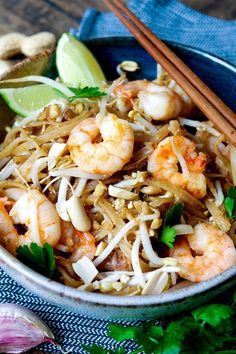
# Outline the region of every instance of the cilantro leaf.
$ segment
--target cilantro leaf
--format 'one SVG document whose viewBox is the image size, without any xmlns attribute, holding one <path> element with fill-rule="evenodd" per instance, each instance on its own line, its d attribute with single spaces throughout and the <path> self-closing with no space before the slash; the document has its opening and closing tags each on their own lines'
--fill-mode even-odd
<svg viewBox="0 0 236 354">
<path fill-rule="evenodd" d="M 83 88 L 69 88 L 74 94 L 75 95 L 71 97 L 70 96 L 68 100 L 71 102 L 78 98 L 88 98 L 105 96 L 106 94 L 105 92 L 101 92 L 99 88 L 97 87 L 89 87 L 87 86 Z"/>
<path fill-rule="evenodd" d="M 124 354 L 126 353 L 125 349 L 121 347 L 117 348 L 114 350 L 107 350 L 101 347 L 102 346 L 92 345 L 82 345 L 82 346 L 88 353 L 93 354 Z"/>
<path fill-rule="evenodd" d="M 80 88 L 76 88 L 68 87 L 74 94 L 74 96 L 70 97 L 67 96 L 62 92 L 56 89 L 53 90 L 56 91 L 57 95 L 66 99 L 70 102 L 72 102 L 76 99 L 81 98 L 89 98 L 106 96 L 107 95 L 105 92 L 99 91 L 101 90 L 97 87 L 91 87 L 85 86 L 87 87 Z"/>
<path fill-rule="evenodd" d="M 172 226 L 179 223 L 180 221 L 181 216 L 183 212 L 183 207 L 184 207 L 182 203 L 177 203 L 167 211 L 164 221 L 164 224 L 161 231 L 160 237 L 160 241 L 166 244 L 169 248 L 173 248 L 173 245 L 175 241 L 176 233 L 175 229 Z"/>
<path fill-rule="evenodd" d="M 54 275 L 56 267 L 55 257 L 53 248 L 48 244 L 47 243 L 43 246 L 42 247 L 36 244 L 36 243 L 32 243 L 28 246 L 26 245 L 17 247 L 17 258 L 25 264 L 42 274 L 50 278 Z"/>
<path fill-rule="evenodd" d="M 100 346 L 98 346 L 94 344 L 95 345 L 82 345 L 82 346 L 88 353 L 93 354 L 108 354 L 108 351 Z"/>
<path fill-rule="evenodd" d="M 161 232 L 160 239 L 162 242 L 166 244 L 169 248 L 173 248 L 174 247 L 173 243 L 174 245 L 176 235 L 176 231 L 173 227 L 169 226 L 164 226 Z"/>
<path fill-rule="evenodd" d="M 109 335 L 113 338 L 118 341 L 122 341 L 136 338 L 137 327 L 127 327 L 110 324 L 109 327 Z"/>
<path fill-rule="evenodd" d="M 230 187 L 227 193 L 228 197 L 230 197 L 232 199 L 236 200 L 236 186 L 232 186 L 234 187 Z"/>
<path fill-rule="evenodd" d="M 222 320 L 228 319 L 234 314 L 234 310 L 231 306 L 222 304 L 213 304 L 209 305 L 206 305 L 199 308 L 198 308 L 192 312 L 192 314 L 195 320 L 198 321 L 209 324 L 210 326 L 214 328 L 220 324 Z"/>
<path fill-rule="evenodd" d="M 235 201 L 229 197 L 226 197 L 224 201 L 225 207 L 229 217 L 231 219 L 233 218 L 233 214 Z"/>
<path fill-rule="evenodd" d="M 181 216 L 183 212 L 183 209 L 184 207 L 182 203 L 178 203 L 176 204 L 168 210 L 167 215 L 166 213 L 164 224 L 167 225 L 172 226 L 179 223 L 180 221 Z"/>
<path fill-rule="evenodd" d="M 235 344 L 236 346 L 236 324 L 235 307 L 233 303 L 232 306 L 221 304 L 209 304 L 211 305 L 202 306 L 193 311 L 191 316 L 184 316 L 180 319 L 171 321 L 167 327 L 160 324 L 156 325 L 152 322 L 148 322 L 141 327 L 129 327 L 111 324 L 109 327 L 109 333 L 115 340 L 122 341 L 132 339 L 140 346 L 129 354 L 139 354 L 143 353 L 148 354 L 212 354 L 216 353 L 221 354 L 227 354 L 236 353 Z M 90 354 L 126 354 L 124 347 L 119 347 L 113 351 L 104 349 L 97 346 L 88 347 L 84 346 Z"/>
<path fill-rule="evenodd" d="M 224 201 L 225 208 L 228 215 L 230 219 L 231 220 L 236 217 L 236 186 L 229 188 L 229 190 L 227 192 L 227 196 Z"/>
</svg>

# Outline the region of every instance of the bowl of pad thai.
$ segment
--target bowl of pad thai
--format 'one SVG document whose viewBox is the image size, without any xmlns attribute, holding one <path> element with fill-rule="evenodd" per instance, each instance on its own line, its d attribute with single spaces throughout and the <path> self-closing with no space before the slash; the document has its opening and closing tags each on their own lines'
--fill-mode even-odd
<svg viewBox="0 0 236 354">
<path fill-rule="evenodd" d="M 57 72 L 53 63 L 54 56 L 50 51 L 24 62 L 3 78 L 0 84 L 2 128 L 2 140 L 0 151 L 0 251 L 1 267 L 27 288 L 58 305 L 92 316 L 116 318 L 147 318 L 175 313 L 196 305 L 225 290 L 235 283 L 236 265 L 236 186 L 236 150 L 214 126 L 205 118 L 192 101 L 166 72 L 150 58 L 134 40 L 111 42 L 107 40 L 88 44 L 94 55 L 80 42 L 65 33 L 58 44 L 56 56 Z M 226 63 L 205 53 L 201 53 L 190 48 L 174 46 L 174 48 L 222 98 L 230 102 L 233 92 L 221 88 L 236 87 L 236 70 Z M 68 53 L 69 46 L 75 46 L 79 64 Z M 217 83 L 216 74 L 223 82 Z"/>
</svg>

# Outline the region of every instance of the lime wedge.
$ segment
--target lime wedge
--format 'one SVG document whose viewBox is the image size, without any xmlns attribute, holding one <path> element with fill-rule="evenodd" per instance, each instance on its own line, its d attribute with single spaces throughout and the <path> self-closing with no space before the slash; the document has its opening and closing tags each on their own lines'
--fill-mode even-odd
<svg viewBox="0 0 236 354">
<path fill-rule="evenodd" d="M 61 37 L 58 42 L 56 53 L 56 64 L 59 75 L 63 82 L 70 86 L 77 87 L 83 87 L 87 86 L 94 87 L 101 87 L 102 82 L 106 80 L 103 72 L 100 66 L 95 58 L 88 48 L 80 41 L 70 34 L 64 33 Z"/>
<path fill-rule="evenodd" d="M 15 112 L 19 115 L 23 117 L 27 116 L 31 113 L 44 106 L 54 99 L 60 99 L 62 95 L 50 86 L 43 84 L 39 84 L 41 85 L 37 85 L 17 88 L 8 88 L 0 89 L 0 94 L 9 107 Z"/>
</svg>

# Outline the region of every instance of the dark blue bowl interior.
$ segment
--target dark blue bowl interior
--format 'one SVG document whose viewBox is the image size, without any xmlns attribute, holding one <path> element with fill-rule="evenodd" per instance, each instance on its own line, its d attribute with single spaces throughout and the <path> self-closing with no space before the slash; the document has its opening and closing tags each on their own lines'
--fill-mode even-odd
<svg viewBox="0 0 236 354">
<path fill-rule="evenodd" d="M 171 48 L 219 97 L 220 97 L 230 106 L 232 110 L 236 111 L 236 68 L 213 56 L 207 53 L 199 51 L 193 48 L 182 46 L 172 43 L 167 43 Z M 130 79 L 142 79 L 144 78 L 150 80 L 156 78 L 157 66 L 153 58 L 132 38 L 113 38 L 111 39 L 101 39 L 94 41 L 89 41 L 86 43 L 90 48 L 99 62 L 105 73 L 108 80 L 112 80 L 118 77 L 116 70 L 117 65 L 124 60 L 133 60 L 139 63 L 141 69 L 136 73 L 129 76 Z"/>
</svg>

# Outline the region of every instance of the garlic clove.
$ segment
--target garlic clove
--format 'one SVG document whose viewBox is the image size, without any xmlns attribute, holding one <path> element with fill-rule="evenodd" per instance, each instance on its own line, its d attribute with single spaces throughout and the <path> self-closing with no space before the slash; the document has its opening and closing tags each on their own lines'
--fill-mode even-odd
<svg viewBox="0 0 236 354">
<path fill-rule="evenodd" d="M 55 344 L 54 338 L 53 334 L 47 325 L 37 316 L 31 311 L 21 306 L 12 304 L 0 304 L 0 353 L 21 353 L 30 349 L 44 342 L 49 342 Z"/>
</svg>

